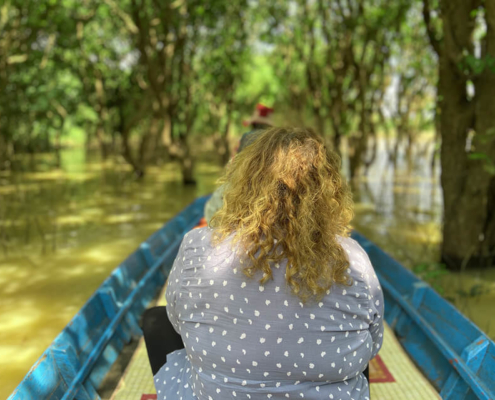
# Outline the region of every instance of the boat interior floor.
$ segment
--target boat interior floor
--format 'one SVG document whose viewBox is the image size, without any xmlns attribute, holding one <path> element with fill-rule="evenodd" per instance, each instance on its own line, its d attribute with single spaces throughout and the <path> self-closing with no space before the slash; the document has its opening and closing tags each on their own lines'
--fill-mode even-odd
<svg viewBox="0 0 495 400">
<path fill-rule="evenodd" d="M 399 400 L 403 399 L 414 400 L 421 400 L 440 399 L 439 394 L 416 367 L 398 341 L 390 327 L 386 324 L 383 346 L 378 356 L 370 362 L 371 400 Z M 149 364 L 145 343 L 141 338 L 139 343 L 110 400 L 153 400 L 157 398 L 154 386 L 151 368 Z M 165 287 L 156 305 L 165 305 Z"/>
</svg>

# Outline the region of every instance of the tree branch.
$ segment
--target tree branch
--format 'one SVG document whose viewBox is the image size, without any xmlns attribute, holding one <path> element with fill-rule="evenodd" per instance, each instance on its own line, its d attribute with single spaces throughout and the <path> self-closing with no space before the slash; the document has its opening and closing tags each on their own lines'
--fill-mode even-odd
<svg viewBox="0 0 495 400">
<path fill-rule="evenodd" d="M 440 55 L 441 49 L 441 42 L 435 37 L 435 33 L 431 23 L 430 8 L 429 0 L 423 0 L 423 17 L 425 24 L 428 36 L 430 43 L 437 55 Z"/>
</svg>

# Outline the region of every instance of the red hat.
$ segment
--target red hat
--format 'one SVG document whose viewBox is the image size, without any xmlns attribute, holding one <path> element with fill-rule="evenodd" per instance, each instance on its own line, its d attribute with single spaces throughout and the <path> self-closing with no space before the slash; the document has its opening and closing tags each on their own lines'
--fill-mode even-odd
<svg viewBox="0 0 495 400">
<path fill-rule="evenodd" d="M 270 116 L 274 111 L 274 109 L 259 103 L 258 105 L 257 103 L 256 109 L 253 115 L 250 119 L 243 122 L 243 125 L 246 126 L 250 125 L 254 123 L 264 124 L 268 125 L 273 126 L 273 123 L 270 117 Z"/>
</svg>

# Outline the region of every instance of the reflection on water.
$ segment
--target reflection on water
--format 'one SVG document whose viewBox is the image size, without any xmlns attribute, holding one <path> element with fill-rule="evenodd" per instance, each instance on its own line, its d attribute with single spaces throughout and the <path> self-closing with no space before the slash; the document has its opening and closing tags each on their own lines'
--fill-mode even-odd
<svg viewBox="0 0 495 400">
<path fill-rule="evenodd" d="M 211 192 L 222 169 L 214 157 L 199 162 L 197 170 L 198 187 L 182 187 L 178 166 L 171 164 L 151 168 L 142 183 L 134 181 L 127 165 L 114 162 L 103 163 L 96 158 L 88 157 L 83 150 L 62 151 L 62 167 L 57 170 L 52 169 L 53 158 L 42 154 L 35 159 L 36 169 L 17 173 L 0 172 L 0 306 L 0 399 L 8 396 L 42 352 L 113 269 L 148 236 L 196 197 Z M 440 240 L 441 200 L 438 171 L 432 174 L 429 161 L 432 145 L 424 157 L 418 157 L 411 172 L 401 156 L 395 170 L 386 161 L 384 144 L 380 141 L 377 160 L 370 168 L 367 175 L 356 182 L 355 193 L 356 212 L 355 227 L 408 267 L 437 259 Z M 494 292 L 487 293 L 488 284 L 482 284 L 483 272 L 471 271 L 460 279 L 457 274 L 445 276 L 446 295 L 451 299 L 482 328 L 488 331 L 486 316 L 490 314 L 488 308 Z M 469 286 L 457 286 L 464 281 Z"/>
<path fill-rule="evenodd" d="M 51 157 L 41 156 L 37 160 L 38 170 L 20 173 L 1 173 L 0 178 L 0 330 L 0 398 L 5 400 L 43 351 L 114 268 L 144 240 L 170 218 L 199 196 L 210 193 L 221 170 L 217 163 L 205 161 L 198 164 L 198 187 L 183 187 L 180 181 L 180 173 L 174 164 L 152 167 L 142 183 L 134 181 L 127 166 L 113 162 L 102 163 L 96 159 L 87 159 L 83 150 L 62 151 L 62 166 L 60 170 L 52 170 L 50 165 Z"/>
<path fill-rule="evenodd" d="M 368 237 L 408 267 L 412 267 L 418 263 L 437 259 L 439 255 L 439 246 L 441 239 L 441 222 L 442 196 L 439 184 L 439 168 L 432 169 L 429 161 L 433 150 L 433 144 L 426 148 L 427 152 L 423 156 L 416 155 L 415 162 L 410 170 L 404 157 L 400 155 L 396 168 L 387 160 L 384 141 L 379 141 L 376 161 L 370 167 L 367 175 L 362 177 L 356 182 L 354 192 L 356 217 L 354 223 L 355 228 Z"/>
</svg>

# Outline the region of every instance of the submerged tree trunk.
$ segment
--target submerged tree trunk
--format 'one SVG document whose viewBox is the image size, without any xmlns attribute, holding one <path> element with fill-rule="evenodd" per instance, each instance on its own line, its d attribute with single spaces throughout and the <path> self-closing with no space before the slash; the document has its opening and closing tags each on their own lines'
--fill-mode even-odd
<svg viewBox="0 0 495 400">
<path fill-rule="evenodd" d="M 179 163 L 182 175 L 182 180 L 185 185 L 195 185 L 196 181 L 194 177 L 194 160 L 191 154 L 190 147 L 187 140 L 187 135 L 179 135 Z"/>
<path fill-rule="evenodd" d="M 10 141 L 9 141 L 1 135 L 0 136 L 0 170 L 7 169 L 8 169 L 10 165 L 11 151 L 11 145 Z"/>
<path fill-rule="evenodd" d="M 129 142 L 129 131 L 124 130 L 120 132 L 122 140 L 122 155 L 128 164 L 132 167 L 135 174 L 138 179 L 144 177 L 145 171 L 142 165 L 140 165 L 134 156 Z"/>
<path fill-rule="evenodd" d="M 405 152 L 407 164 L 407 168 L 409 172 L 412 172 L 414 164 L 414 147 L 415 143 L 414 138 L 412 132 L 408 129 L 407 133 L 406 134 L 406 150 Z"/>
<path fill-rule="evenodd" d="M 183 182 L 186 185 L 195 185 L 196 181 L 194 177 L 194 161 L 192 157 L 188 154 L 183 157 L 180 158 L 180 164 Z"/>
<path fill-rule="evenodd" d="M 350 178 L 353 179 L 358 175 L 359 170 L 363 163 L 363 159 L 366 149 L 366 141 L 361 137 L 356 138 L 350 138 L 349 143 L 349 160 L 350 174 Z"/>
<path fill-rule="evenodd" d="M 135 116 L 135 120 L 130 123 L 126 123 L 124 105 L 121 103 L 117 104 L 118 109 L 119 121 L 117 129 L 121 137 L 122 145 L 122 155 L 125 160 L 133 169 L 133 171 L 137 178 L 142 178 L 145 173 L 145 169 L 143 165 L 139 163 L 139 162 L 134 155 L 130 143 L 130 132 L 131 128 L 136 122 L 139 118 Z"/>
<path fill-rule="evenodd" d="M 342 155 L 341 148 L 342 136 L 343 138 L 341 127 L 341 120 L 342 119 L 333 117 L 332 120 L 333 133 L 332 140 L 332 146 L 334 151 L 340 156 Z"/>
<path fill-rule="evenodd" d="M 108 148 L 107 144 L 105 140 L 105 132 L 103 124 L 102 124 L 100 120 L 97 127 L 95 132 L 98 142 L 102 159 L 105 160 L 108 158 Z"/>
<path fill-rule="evenodd" d="M 376 161 L 377 153 L 378 141 L 376 135 L 376 133 L 373 128 L 369 138 L 370 139 L 372 140 L 372 144 L 370 148 L 369 142 L 367 146 L 369 151 L 368 152 L 368 156 L 364 161 L 364 174 L 367 175 L 372 164 Z"/>
<path fill-rule="evenodd" d="M 97 78 L 94 83 L 97 100 L 95 107 L 98 117 L 98 121 L 96 129 L 96 136 L 99 143 L 101 155 L 103 160 L 107 160 L 109 153 L 109 145 L 106 140 L 106 128 L 108 116 L 108 112 L 106 104 L 106 95 L 104 86 L 103 81 L 100 76 L 101 76 L 101 72 L 97 70 L 96 72 Z"/>
</svg>

